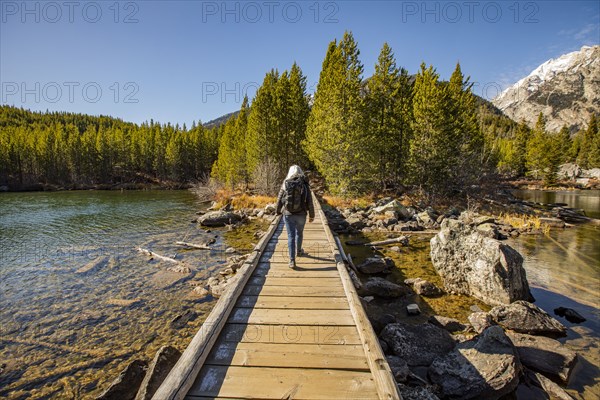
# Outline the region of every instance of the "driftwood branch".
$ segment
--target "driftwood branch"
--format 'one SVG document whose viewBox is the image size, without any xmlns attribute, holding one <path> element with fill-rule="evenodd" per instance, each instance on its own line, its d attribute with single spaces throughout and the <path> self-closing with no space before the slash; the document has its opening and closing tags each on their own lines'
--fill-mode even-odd
<svg viewBox="0 0 600 400">
<path fill-rule="evenodd" d="M 156 253 L 144 248 L 138 247 L 137 250 L 142 253 L 147 255 L 152 258 L 155 258 L 160 260 L 177 264 L 181 264 L 181 261 L 176 260 L 172 258 L 160 255 Z"/>
<path fill-rule="evenodd" d="M 394 244 L 398 243 L 407 246 L 408 244 L 409 237 L 407 236 L 401 236 L 396 238 L 384 240 L 382 241 L 377 241 L 364 244 L 366 246 L 377 246 L 381 245 Z"/>
<path fill-rule="evenodd" d="M 197 249 L 207 250 L 211 250 L 211 247 L 203 244 L 197 244 L 186 242 L 180 241 L 175 242 L 175 244 L 180 246 Z"/>
<path fill-rule="evenodd" d="M 355 273 L 359 272 L 353 261 L 352 257 L 350 253 L 349 252 L 346 256 L 348 263 L 348 264 Z"/>
</svg>

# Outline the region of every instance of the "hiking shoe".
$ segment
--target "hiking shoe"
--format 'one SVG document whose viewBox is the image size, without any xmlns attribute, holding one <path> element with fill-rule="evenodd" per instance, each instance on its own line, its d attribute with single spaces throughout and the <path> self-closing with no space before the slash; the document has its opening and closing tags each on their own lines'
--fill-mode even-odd
<svg viewBox="0 0 600 400">
<path fill-rule="evenodd" d="M 296 265 L 294 260 L 290 261 L 288 266 L 289 266 L 290 269 L 295 269 Z"/>
<path fill-rule="evenodd" d="M 298 257 L 302 257 L 306 255 L 305 251 L 303 249 L 299 249 L 301 250 L 298 250 L 297 255 Z"/>
</svg>

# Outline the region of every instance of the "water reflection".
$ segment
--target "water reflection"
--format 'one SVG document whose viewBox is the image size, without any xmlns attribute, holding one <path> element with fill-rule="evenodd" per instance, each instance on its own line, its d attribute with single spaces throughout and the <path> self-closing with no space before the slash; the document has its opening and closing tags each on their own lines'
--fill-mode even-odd
<svg viewBox="0 0 600 400">
<path fill-rule="evenodd" d="M 584 190 L 562 191 L 549 191 L 527 190 L 514 190 L 513 194 L 518 198 L 529 201 L 547 204 L 564 203 L 573 208 L 579 209 L 583 209 L 588 217 L 600 219 L 600 190 Z"/>
</svg>

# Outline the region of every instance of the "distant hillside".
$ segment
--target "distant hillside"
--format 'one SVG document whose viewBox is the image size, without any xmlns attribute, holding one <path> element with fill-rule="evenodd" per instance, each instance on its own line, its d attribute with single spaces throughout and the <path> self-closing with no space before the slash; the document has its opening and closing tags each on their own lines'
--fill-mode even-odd
<svg viewBox="0 0 600 400">
<path fill-rule="evenodd" d="M 600 114 L 600 46 L 583 46 L 581 50 L 566 54 L 556 59 L 552 59 L 539 66 L 526 77 L 522 79 L 501 93 L 493 102 L 496 106 L 515 121 L 524 120 L 530 127 L 534 126 L 541 111 L 545 116 L 547 129 L 551 131 L 559 131 L 564 124 L 573 132 L 586 127 L 593 113 Z"/>
<path fill-rule="evenodd" d="M 235 117 L 239 114 L 239 111 L 235 111 L 224 115 L 210 121 L 203 124 L 204 127 L 209 129 L 220 126 L 221 125 L 227 122 L 230 118 Z"/>
</svg>

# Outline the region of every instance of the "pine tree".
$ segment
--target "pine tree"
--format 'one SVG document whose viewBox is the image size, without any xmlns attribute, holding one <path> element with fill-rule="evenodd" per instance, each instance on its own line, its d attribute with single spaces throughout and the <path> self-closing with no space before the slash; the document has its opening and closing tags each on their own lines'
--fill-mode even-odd
<svg viewBox="0 0 600 400">
<path fill-rule="evenodd" d="M 458 62 L 448 84 L 448 106 L 453 125 L 453 131 L 450 138 L 450 147 L 449 151 L 454 152 L 454 178 L 452 184 L 461 187 L 475 183 L 484 171 L 483 158 L 484 139 L 478 124 L 475 98 L 471 90 L 472 86 L 469 82 L 469 77 L 465 78 Z"/>
<path fill-rule="evenodd" d="M 364 108 L 361 96 L 361 86 L 363 67 L 358 58 L 359 52 L 357 45 L 351 33 L 346 32 L 339 44 L 334 41 L 330 43 L 324 62 L 307 126 L 306 139 L 304 143 L 305 150 L 319 171 L 324 177 L 331 191 L 338 194 L 349 195 L 365 191 L 369 188 L 369 164 L 365 165 L 365 160 L 368 156 L 368 137 L 364 131 Z"/>
<path fill-rule="evenodd" d="M 570 133 L 569 129 L 565 124 L 559 132 L 557 136 L 558 145 L 559 151 L 561 155 L 560 160 L 561 164 L 562 163 L 572 162 L 571 155 L 571 150 L 573 143 Z"/>
<path fill-rule="evenodd" d="M 291 157 L 289 163 L 307 167 L 308 159 L 301 145 L 306 136 L 306 125 L 310 109 L 308 99 L 306 92 L 306 79 L 298 65 L 295 62 L 290 70 L 289 79 L 289 128 L 290 129 L 288 146 L 291 150 Z"/>
<path fill-rule="evenodd" d="M 598 133 L 598 121 L 596 115 L 592 114 L 587 128 L 584 132 L 577 161 L 580 167 L 587 169 L 592 168 L 600 167 L 600 139 Z"/>
<path fill-rule="evenodd" d="M 449 98 L 447 87 L 438 82 L 439 76 L 432 66 L 427 69 L 424 63 L 416 77 L 413 94 L 413 106 L 414 118 L 412 128 L 413 136 L 410 146 L 410 170 L 413 184 L 425 187 L 433 194 L 447 191 L 450 189 L 456 163 L 455 136 L 454 124 L 448 114 L 450 110 L 448 106 Z"/>
<path fill-rule="evenodd" d="M 411 108 L 411 99 L 412 91 L 409 83 L 407 71 L 397 67 L 393 52 L 387 43 L 384 43 L 377 62 L 374 75 L 368 80 L 365 101 L 365 121 L 369 142 L 371 167 L 376 174 L 375 178 L 379 183 L 381 188 L 385 188 L 386 184 L 399 185 L 403 176 L 405 160 L 408 153 L 408 140 L 410 136 Z"/>
<path fill-rule="evenodd" d="M 279 147 L 281 143 L 278 139 L 277 131 L 276 108 L 276 87 L 279 77 L 279 73 L 275 70 L 271 70 L 265 77 L 261 86 L 257 91 L 251 106 L 248 118 L 246 143 L 247 147 L 247 160 L 248 170 L 255 176 L 259 168 L 264 172 L 266 176 L 262 177 L 266 183 L 266 187 L 269 187 L 281 178 L 271 167 L 273 162 L 276 166 L 283 163 L 281 160 L 281 150 Z"/>
</svg>

